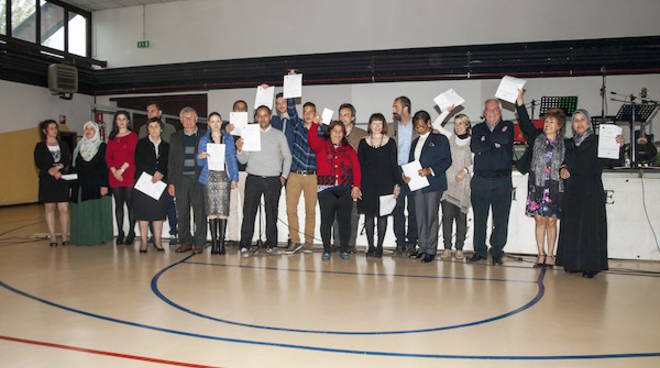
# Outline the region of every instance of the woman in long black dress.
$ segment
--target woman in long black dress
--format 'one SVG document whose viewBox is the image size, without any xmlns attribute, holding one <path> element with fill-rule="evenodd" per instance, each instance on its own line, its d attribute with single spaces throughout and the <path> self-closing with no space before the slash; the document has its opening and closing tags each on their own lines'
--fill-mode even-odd
<svg viewBox="0 0 660 368">
<path fill-rule="evenodd" d="M 59 125 L 53 120 L 44 120 L 39 125 L 41 140 L 35 147 L 34 154 L 35 163 L 39 171 L 39 202 L 44 203 L 46 223 L 48 227 L 51 247 L 58 245 L 55 233 L 55 209 L 58 209 L 62 238 L 62 245 L 66 246 L 68 242 L 68 234 L 69 212 L 68 208 L 69 196 L 69 185 L 61 176 L 67 172 L 71 165 L 71 153 L 69 147 L 59 139 Z"/>
<path fill-rule="evenodd" d="M 72 184 L 71 229 L 71 243 L 78 245 L 96 245 L 113 239 L 112 218 L 112 204 L 111 199 L 108 195 L 108 170 L 105 159 L 106 144 L 101 141 L 98 124 L 89 121 L 83 125 L 83 136 L 78 143 L 73 155 L 73 163 L 74 169 L 79 179 Z"/>
<path fill-rule="evenodd" d="M 159 118 L 155 117 L 148 120 L 148 136 L 139 140 L 136 146 L 135 153 L 135 168 L 136 166 L 135 179 L 136 183 L 143 173 L 151 175 L 153 184 L 159 181 L 166 182 L 169 147 L 168 143 L 161 139 L 163 124 Z M 167 210 L 167 194 L 163 191 L 158 201 L 136 189 L 133 194 L 133 202 L 135 219 L 139 221 L 141 242 L 140 251 L 142 253 L 147 251 L 147 243 L 148 225 L 151 220 L 153 224 L 154 247 L 159 251 L 165 250 L 161 245 L 161 236 L 164 219 L 165 221 Z"/>
<path fill-rule="evenodd" d="M 605 203 L 606 199 L 601 176 L 605 161 L 598 159 L 598 140 L 593 130 L 590 117 L 586 110 L 576 110 L 573 115 L 573 138 L 566 143 L 565 163 L 560 170 L 561 178 L 565 180 L 565 189 L 563 209 L 557 254 L 557 264 L 562 265 L 567 272 L 582 272 L 584 277 L 593 278 L 599 271 L 608 269 L 607 243 L 607 227 Z M 618 136 L 617 141 L 621 147 L 623 144 L 623 136 Z"/>
<path fill-rule="evenodd" d="M 380 113 L 371 114 L 368 125 L 368 136 L 361 140 L 358 147 L 358 160 L 362 169 L 362 185 L 363 195 L 361 200 L 357 203 L 358 212 L 365 214 L 365 227 L 368 243 L 367 257 L 374 256 L 378 258 L 382 257 L 384 239 L 387 226 L 387 215 L 380 217 L 380 196 L 393 194 L 396 199 L 400 193 L 399 183 L 400 179 L 399 170 L 397 166 L 397 147 L 395 142 L 387 136 L 386 118 Z M 376 217 L 377 223 L 378 242 L 374 247 L 374 230 Z"/>
</svg>

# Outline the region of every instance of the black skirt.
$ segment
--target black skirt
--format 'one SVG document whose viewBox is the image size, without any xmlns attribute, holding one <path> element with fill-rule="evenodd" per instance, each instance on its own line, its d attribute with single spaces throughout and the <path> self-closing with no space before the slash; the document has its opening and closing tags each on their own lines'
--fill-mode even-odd
<svg viewBox="0 0 660 368">
<path fill-rule="evenodd" d="M 159 200 L 156 200 L 138 190 L 133 190 L 133 207 L 135 219 L 139 221 L 158 221 L 165 220 L 167 212 L 167 188 L 160 196 Z"/>
<path fill-rule="evenodd" d="M 38 195 L 40 203 L 48 203 L 65 202 L 69 202 L 70 199 L 69 194 L 69 183 L 62 179 L 56 180 L 53 176 L 46 177 L 42 176 L 39 180 L 39 191 Z"/>
</svg>

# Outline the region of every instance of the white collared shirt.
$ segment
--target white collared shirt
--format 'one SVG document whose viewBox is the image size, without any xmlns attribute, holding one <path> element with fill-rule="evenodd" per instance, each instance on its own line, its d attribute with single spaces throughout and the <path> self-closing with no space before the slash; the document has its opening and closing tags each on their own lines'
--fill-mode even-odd
<svg viewBox="0 0 660 368">
<path fill-rule="evenodd" d="M 419 161 L 421 156 L 421 152 L 424 145 L 427 139 L 431 132 L 430 131 L 425 134 L 419 136 L 419 139 L 415 148 L 414 157 L 416 161 Z"/>
</svg>

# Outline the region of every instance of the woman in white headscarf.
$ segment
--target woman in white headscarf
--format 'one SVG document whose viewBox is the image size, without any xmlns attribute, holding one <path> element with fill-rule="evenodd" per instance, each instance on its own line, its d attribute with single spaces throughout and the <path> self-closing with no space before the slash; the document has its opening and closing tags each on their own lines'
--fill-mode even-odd
<svg viewBox="0 0 660 368">
<path fill-rule="evenodd" d="M 74 151 L 73 158 L 74 171 L 79 177 L 72 187 L 71 234 L 71 243 L 78 245 L 94 245 L 113 240 L 112 223 L 112 205 L 108 190 L 108 170 L 105 159 L 106 144 L 102 142 L 97 124 L 90 121 L 83 125 L 83 134 Z"/>
<path fill-rule="evenodd" d="M 565 158 L 560 170 L 560 175 L 564 182 L 565 189 L 557 255 L 557 264 L 562 265 L 567 272 L 581 272 L 584 277 L 593 278 L 599 271 L 608 269 L 607 243 L 607 227 L 605 201 L 605 194 L 601 177 L 603 168 L 610 163 L 598 158 L 598 138 L 594 133 L 590 117 L 587 111 L 580 109 L 574 112 L 572 122 L 573 138 L 567 141 Z M 623 147 L 623 137 L 618 135 L 617 141 Z M 623 149 L 619 155 L 623 157 Z"/>
</svg>

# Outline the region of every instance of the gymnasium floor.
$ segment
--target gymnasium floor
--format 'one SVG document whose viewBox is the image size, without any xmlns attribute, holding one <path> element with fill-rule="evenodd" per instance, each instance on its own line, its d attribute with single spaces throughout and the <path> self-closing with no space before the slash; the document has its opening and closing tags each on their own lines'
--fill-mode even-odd
<svg viewBox="0 0 660 368">
<path fill-rule="evenodd" d="M 47 241 L 30 239 L 33 234 L 46 232 L 39 205 L 0 208 L 0 366 L 18 367 L 341 367 L 660 367 L 660 272 L 658 263 L 610 261 L 611 271 L 590 280 L 558 270 L 533 270 L 530 259 L 505 258 L 504 267 L 439 260 L 427 265 L 403 258 L 366 259 L 363 253 L 344 262 L 335 255 L 330 262 L 321 262 L 321 253 L 240 258 L 233 248 L 226 256 L 180 255 L 172 252 L 139 254 L 136 246 L 48 247 Z"/>
</svg>

